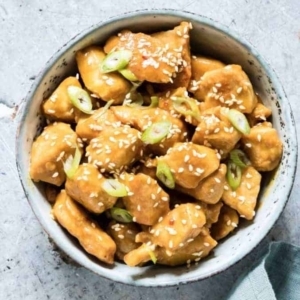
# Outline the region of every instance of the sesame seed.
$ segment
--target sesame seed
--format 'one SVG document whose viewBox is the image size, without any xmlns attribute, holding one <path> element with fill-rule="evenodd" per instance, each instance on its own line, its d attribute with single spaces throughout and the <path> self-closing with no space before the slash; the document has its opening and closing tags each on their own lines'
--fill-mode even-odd
<svg viewBox="0 0 300 300">
<path fill-rule="evenodd" d="M 118 238 L 123 239 L 124 239 L 124 235 L 118 235 Z"/>
<path fill-rule="evenodd" d="M 141 211 L 141 206 L 139 204 L 137 207 L 138 212 L 139 211 Z"/>
<path fill-rule="evenodd" d="M 229 187 L 225 185 L 224 186 L 224 190 L 229 190 Z"/>
<path fill-rule="evenodd" d="M 215 177 L 214 179 L 216 183 L 221 183 L 221 180 L 219 178 Z"/>
<path fill-rule="evenodd" d="M 243 88 L 241 87 L 240 86 L 237 90 L 237 93 L 240 94 L 242 92 Z"/>
<path fill-rule="evenodd" d="M 164 201 L 168 201 L 169 199 L 169 198 L 165 196 L 166 197 L 162 197 L 161 200 Z"/>
<path fill-rule="evenodd" d="M 235 222 L 234 222 L 231 222 L 231 226 L 235 227 L 236 229 L 237 225 Z"/>
<path fill-rule="evenodd" d="M 197 227 L 196 223 L 195 225 L 194 223 L 192 226 L 193 229 L 196 229 Z"/>
<path fill-rule="evenodd" d="M 246 177 L 248 179 L 252 178 L 252 176 L 249 172 L 248 174 L 247 172 Z"/>
<path fill-rule="evenodd" d="M 57 172 L 55 172 L 52 176 L 53 178 L 58 177 L 59 173 Z"/>
<path fill-rule="evenodd" d="M 160 204 L 157 202 L 152 206 L 155 208 Z"/>
<path fill-rule="evenodd" d="M 173 241 L 171 239 L 169 242 L 169 248 L 173 248 Z"/>
<path fill-rule="evenodd" d="M 195 207 L 198 211 L 199 209 L 200 211 L 201 207 L 200 205 L 196 205 Z"/>
<path fill-rule="evenodd" d="M 163 219 L 162 215 L 158 220 L 158 222 L 161 222 Z"/>
<path fill-rule="evenodd" d="M 243 196 L 239 196 L 238 199 L 239 200 L 242 202 L 246 201 L 245 200 L 245 197 Z"/>
<path fill-rule="evenodd" d="M 130 191 L 130 192 L 127 193 L 128 196 L 133 196 L 134 194 L 134 193 Z"/>
<path fill-rule="evenodd" d="M 209 243 L 205 242 L 204 245 L 205 247 L 209 247 L 211 245 Z"/>
<path fill-rule="evenodd" d="M 189 162 L 187 161 L 191 158 L 190 157 L 189 155 L 185 155 L 184 160 L 184 162 Z"/>
<path fill-rule="evenodd" d="M 252 146 L 251 143 L 246 143 L 245 146 L 249 148 L 253 147 Z"/>
<path fill-rule="evenodd" d="M 101 202 L 98 202 L 97 205 L 101 207 L 102 206 L 103 206 L 105 205 Z"/>
<path fill-rule="evenodd" d="M 252 187 L 250 183 L 246 183 L 247 188 L 250 190 Z"/>
<path fill-rule="evenodd" d="M 258 134 L 257 137 L 258 142 L 262 141 L 261 140 L 261 136 L 262 135 Z"/>
<path fill-rule="evenodd" d="M 95 224 L 92 222 L 91 225 L 93 228 L 96 228 Z"/>
<path fill-rule="evenodd" d="M 195 239 L 191 238 L 187 240 L 187 243 L 193 242 L 194 240 Z"/>
<path fill-rule="evenodd" d="M 214 86 L 212 89 L 213 92 L 216 93 L 218 92 L 218 89 Z"/>
<path fill-rule="evenodd" d="M 228 220 L 226 223 L 227 226 L 230 226 L 231 224 L 231 220 Z"/>
<path fill-rule="evenodd" d="M 132 221 L 133 219 L 133 222 L 136 222 L 136 217 L 133 217 Z"/>
<path fill-rule="evenodd" d="M 193 167 L 190 163 L 188 166 L 189 171 L 192 172 L 193 171 Z"/>
<path fill-rule="evenodd" d="M 151 199 L 154 200 L 156 199 L 156 195 L 152 193 L 151 195 Z"/>
<path fill-rule="evenodd" d="M 187 220 L 183 219 L 181 221 L 183 225 L 187 224 Z"/>
</svg>

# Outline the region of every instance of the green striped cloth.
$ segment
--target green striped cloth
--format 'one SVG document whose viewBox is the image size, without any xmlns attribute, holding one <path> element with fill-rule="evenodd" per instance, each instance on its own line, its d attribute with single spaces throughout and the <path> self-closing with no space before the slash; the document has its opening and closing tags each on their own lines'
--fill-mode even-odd
<svg viewBox="0 0 300 300">
<path fill-rule="evenodd" d="M 247 272 L 241 278 L 236 284 L 230 294 L 226 299 L 231 300 L 300 300 L 300 248 L 283 242 L 270 242 L 268 253 Z"/>
</svg>

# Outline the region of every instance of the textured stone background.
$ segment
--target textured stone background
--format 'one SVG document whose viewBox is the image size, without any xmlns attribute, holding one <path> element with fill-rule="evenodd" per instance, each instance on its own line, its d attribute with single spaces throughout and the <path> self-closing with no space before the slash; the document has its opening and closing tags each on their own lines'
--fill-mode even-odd
<svg viewBox="0 0 300 300">
<path fill-rule="evenodd" d="M 283 240 L 300 245 L 300 231 L 298 227 L 300 211 L 299 192 L 299 175 L 297 178 L 288 204 L 280 219 L 260 247 L 244 260 L 225 272 L 207 280 L 177 287 L 163 288 L 138 288 L 114 283 L 73 264 L 65 257 L 61 255 L 50 241 L 33 214 L 25 198 L 19 182 L 15 165 L 14 148 L 14 139 L 16 127 L 15 115 L 18 109 L 18 105 L 25 96 L 37 74 L 57 49 L 77 33 L 105 18 L 127 11 L 146 8 L 168 8 L 181 9 L 201 14 L 222 22 L 249 40 L 275 69 L 288 95 L 298 126 L 300 119 L 299 91 L 300 47 L 300 6 L 298 0 L 274 0 L 270 1 L 250 0 L 202 0 L 196 1 L 168 0 L 164 1 L 152 0 L 133 0 L 129 1 L 113 0 L 43 0 L 0 0 L 0 225 L 0 299 L 10 300 L 79 299 L 190 299 L 204 299 L 215 300 L 225 298 L 233 283 L 258 254 L 264 244 L 271 240 Z"/>
</svg>

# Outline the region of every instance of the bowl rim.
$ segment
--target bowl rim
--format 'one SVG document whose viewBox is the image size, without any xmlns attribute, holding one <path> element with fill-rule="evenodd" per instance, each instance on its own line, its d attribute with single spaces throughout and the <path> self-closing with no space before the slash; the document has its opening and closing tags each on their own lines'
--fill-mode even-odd
<svg viewBox="0 0 300 300">
<path fill-rule="evenodd" d="M 263 240 L 274 225 L 283 211 L 290 196 L 294 182 L 296 173 L 298 156 L 298 145 L 297 140 L 296 127 L 290 103 L 275 71 L 265 59 L 259 54 L 254 46 L 249 41 L 232 30 L 227 26 L 211 18 L 196 13 L 174 9 L 162 8 L 155 9 L 151 8 L 125 12 L 108 18 L 92 25 L 77 34 L 56 51 L 47 62 L 43 68 L 36 77 L 26 96 L 20 104 L 17 118 L 18 122 L 15 145 L 16 162 L 19 178 L 26 197 L 36 217 L 42 226 L 43 229 L 55 243 L 59 248 L 80 265 L 102 277 L 120 283 L 136 286 L 161 287 L 172 286 L 205 279 L 218 274 L 228 269 L 250 254 Z M 116 279 L 104 272 L 101 274 L 72 255 L 68 250 L 66 246 L 56 242 L 49 232 L 48 226 L 39 215 L 35 209 L 34 203 L 30 196 L 30 192 L 27 186 L 26 178 L 23 178 L 22 169 L 20 162 L 22 145 L 20 139 L 22 131 L 22 124 L 26 117 L 26 110 L 30 105 L 36 90 L 43 81 L 48 72 L 62 55 L 79 42 L 89 35 L 98 30 L 102 27 L 118 21 L 130 19 L 134 17 L 143 16 L 159 15 L 174 16 L 193 21 L 203 24 L 225 34 L 248 50 L 258 61 L 263 68 L 269 78 L 272 78 L 272 82 L 285 107 L 288 111 L 293 131 L 294 140 L 290 140 L 292 150 L 290 156 L 290 161 L 293 161 L 291 173 L 292 177 L 286 190 L 286 198 L 281 207 L 275 213 L 272 221 L 267 223 L 264 234 L 258 238 L 254 247 L 243 252 L 243 254 L 232 259 L 230 263 L 222 268 L 201 277 L 188 277 L 183 281 L 169 281 L 162 284 L 158 282 L 147 284 L 134 281 L 126 281 L 126 279 Z"/>
</svg>

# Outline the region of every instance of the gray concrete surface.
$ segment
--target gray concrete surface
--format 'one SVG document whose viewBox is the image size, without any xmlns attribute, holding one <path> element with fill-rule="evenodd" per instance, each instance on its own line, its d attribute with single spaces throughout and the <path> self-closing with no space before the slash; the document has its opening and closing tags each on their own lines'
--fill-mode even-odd
<svg viewBox="0 0 300 300">
<path fill-rule="evenodd" d="M 300 121 L 299 89 L 300 49 L 300 5 L 298 0 L 213 0 L 190 1 L 174 0 L 132 0 L 128 1 L 114 0 L 26 0 L 0 0 L 0 300 L 89 299 L 198 299 L 215 300 L 225 298 L 233 283 L 258 254 L 262 245 L 244 260 L 225 272 L 207 280 L 170 288 L 140 288 L 122 285 L 102 278 L 72 263 L 65 257 L 61 255 L 50 241 L 33 214 L 27 202 L 19 183 L 15 165 L 14 148 L 14 139 L 16 127 L 15 114 L 18 109 L 18 105 L 27 93 L 35 77 L 53 53 L 78 32 L 103 19 L 127 11 L 145 8 L 160 8 L 165 7 L 196 12 L 220 21 L 248 39 L 269 62 L 275 69 L 286 91 L 294 112 L 297 125 Z M 272 240 L 283 240 L 300 245 L 300 230 L 299 226 L 300 204 L 299 176 L 298 174 L 289 202 L 280 219 L 262 244 Z"/>
</svg>

